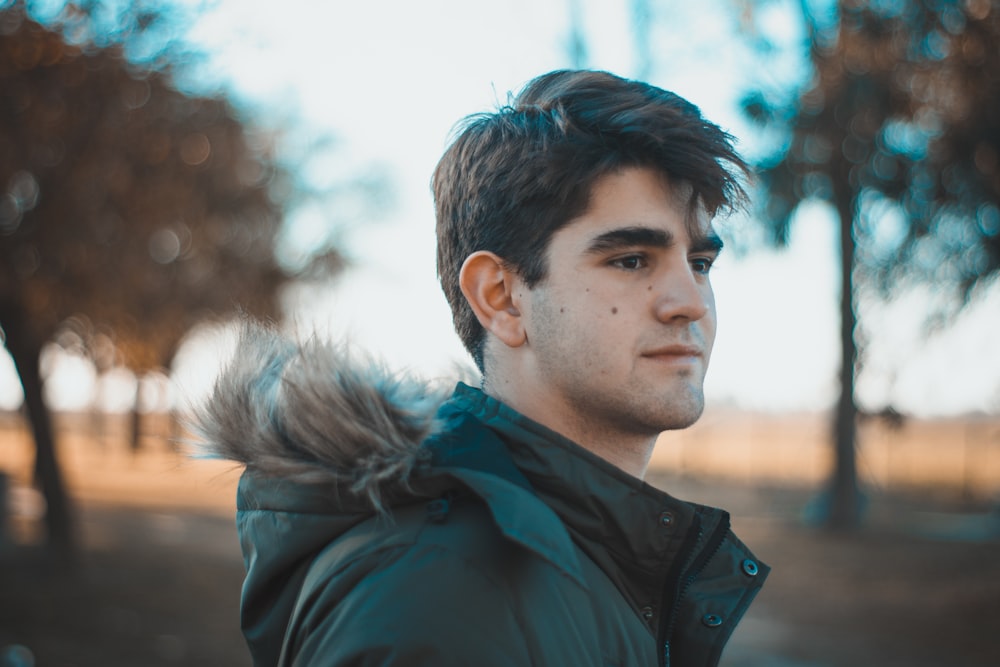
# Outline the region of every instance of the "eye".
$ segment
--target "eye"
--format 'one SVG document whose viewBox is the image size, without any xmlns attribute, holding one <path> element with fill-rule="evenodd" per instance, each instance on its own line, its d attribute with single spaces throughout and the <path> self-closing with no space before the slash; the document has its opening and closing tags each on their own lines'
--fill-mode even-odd
<svg viewBox="0 0 1000 667">
<path fill-rule="evenodd" d="M 649 264 L 643 255 L 632 254 L 634 255 L 628 255 L 611 260 L 609 265 L 629 271 L 636 271 L 644 268 Z"/>
<path fill-rule="evenodd" d="M 704 275 L 708 274 L 714 263 L 714 259 L 710 258 L 701 257 L 697 258 L 693 258 L 690 262 L 692 268 L 695 273 Z"/>
</svg>

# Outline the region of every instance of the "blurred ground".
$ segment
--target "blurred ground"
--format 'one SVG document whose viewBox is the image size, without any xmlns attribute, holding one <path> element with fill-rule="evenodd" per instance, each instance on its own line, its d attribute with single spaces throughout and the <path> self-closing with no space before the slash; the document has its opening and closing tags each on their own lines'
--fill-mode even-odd
<svg viewBox="0 0 1000 667">
<path fill-rule="evenodd" d="M 865 529 L 851 537 L 830 535 L 805 527 L 800 516 L 811 494 L 803 489 L 758 488 L 743 482 L 672 477 L 660 474 L 649 480 L 680 497 L 724 506 L 732 511 L 736 532 L 775 570 L 727 649 L 723 664 L 732 667 L 956 666 L 994 667 L 1000 663 L 1000 519 L 987 507 L 927 496 L 873 496 Z M 235 471 L 215 463 L 193 463 L 164 450 L 137 455 L 77 450 L 65 455 L 67 474 L 76 501 L 84 550 L 76 576 L 55 576 L 31 546 L 30 526 L 12 526 L 21 545 L 0 550 L 0 666 L 33 664 L 20 658 L 31 655 L 37 667 L 250 665 L 238 627 L 238 598 L 243 569 L 232 518 Z M 14 493 L 21 515 L 30 514 L 30 494 Z M 0 442 L 0 469 L 10 464 L 8 442 Z"/>
<path fill-rule="evenodd" d="M 734 529 L 773 570 L 761 593 L 736 631 L 722 662 L 729 667 L 942 667 L 995 667 L 1000 664 L 1000 514 L 989 508 L 929 498 L 871 497 L 865 528 L 852 535 L 829 534 L 806 525 L 801 517 L 812 496 L 804 490 L 770 489 L 691 482 L 666 486 L 693 500 L 717 499 L 733 511 Z"/>
<path fill-rule="evenodd" d="M 237 608 L 243 571 L 231 522 L 220 517 L 186 512 L 153 512 L 144 508 L 92 505 L 79 508 L 87 545 L 76 576 L 54 576 L 35 553 L 6 554 L 0 573 L 0 647 L 6 647 L 7 663 L 0 648 L 0 666 L 31 665 L 11 658 L 17 646 L 29 648 L 38 667 L 123 667 L 251 665 L 240 633 Z"/>
</svg>

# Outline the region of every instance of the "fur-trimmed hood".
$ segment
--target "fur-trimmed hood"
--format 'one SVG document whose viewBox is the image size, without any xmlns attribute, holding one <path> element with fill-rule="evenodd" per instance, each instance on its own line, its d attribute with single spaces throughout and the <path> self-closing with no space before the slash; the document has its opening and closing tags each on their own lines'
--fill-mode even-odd
<svg viewBox="0 0 1000 667">
<path fill-rule="evenodd" d="M 328 486 L 365 498 L 380 511 L 385 490 L 406 484 L 415 467 L 428 457 L 419 445 L 438 428 L 435 414 L 451 390 L 407 375 L 389 372 L 383 365 L 355 354 L 348 347 L 313 338 L 301 343 L 289 340 L 272 327 L 256 323 L 244 323 L 233 359 L 218 377 L 209 400 L 194 412 L 192 428 L 204 453 L 244 464 L 250 472 L 264 476 Z"/>
<path fill-rule="evenodd" d="M 391 372 L 340 345 L 313 338 L 300 343 L 283 336 L 272 327 L 250 322 L 242 326 L 234 356 L 218 377 L 210 398 L 192 411 L 190 427 L 200 454 L 232 460 L 246 466 L 237 492 L 237 527 L 247 573 L 242 592 L 241 625 L 256 664 L 275 664 L 283 630 L 295 605 L 296 597 L 313 558 L 347 530 L 376 513 L 387 513 L 390 505 L 431 497 L 439 491 L 425 474 L 418 485 L 413 482 L 430 468 L 430 452 L 421 445 L 441 428 L 436 414 L 452 389 Z"/>
<path fill-rule="evenodd" d="M 498 534 L 556 566 L 565 576 L 582 581 L 570 537 L 555 514 L 534 495 L 512 461 L 502 440 L 480 420 L 494 420 L 501 405 L 475 389 L 460 384 L 455 390 L 389 372 L 382 366 L 349 354 L 345 347 L 314 339 L 297 344 L 265 325 L 245 324 L 232 360 L 221 373 L 209 399 L 193 412 L 192 428 L 204 453 L 246 465 L 237 493 L 237 527 L 247 572 L 241 598 L 241 626 L 256 664 L 276 665 L 285 630 L 314 559 L 343 535 L 374 515 L 393 524 L 391 508 L 433 501 L 463 493 L 475 496 L 488 508 Z"/>
</svg>

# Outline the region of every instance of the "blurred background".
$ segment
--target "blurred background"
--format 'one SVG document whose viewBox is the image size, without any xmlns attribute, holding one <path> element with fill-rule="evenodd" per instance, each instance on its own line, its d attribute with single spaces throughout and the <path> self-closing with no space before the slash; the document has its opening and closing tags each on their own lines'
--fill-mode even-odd
<svg viewBox="0 0 1000 667">
<path fill-rule="evenodd" d="M 0 497 L 0 665 L 248 665 L 237 621 L 242 564 L 232 522 L 238 469 L 188 457 L 178 415 L 205 396 L 233 345 L 233 324 L 243 312 L 273 320 L 297 335 L 348 339 L 396 367 L 439 379 L 469 368 L 436 280 L 430 175 L 460 117 L 497 107 L 535 75 L 566 66 L 604 69 L 676 91 L 731 134 L 756 169 L 752 209 L 717 223 L 728 247 L 712 273 L 721 317 L 704 418 L 693 428 L 661 437 L 648 481 L 677 496 L 732 509 L 736 530 L 775 571 L 723 658 L 726 665 L 1000 665 L 1000 184 L 1000 4 L 993 0 L 577 0 L 308 2 L 0 0 Z"/>
</svg>

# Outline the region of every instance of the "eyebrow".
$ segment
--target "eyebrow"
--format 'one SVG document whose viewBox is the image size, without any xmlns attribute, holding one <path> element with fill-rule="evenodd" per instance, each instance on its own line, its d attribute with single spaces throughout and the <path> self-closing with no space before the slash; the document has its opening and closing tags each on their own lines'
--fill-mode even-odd
<svg viewBox="0 0 1000 667">
<path fill-rule="evenodd" d="M 723 250 L 724 246 L 723 240 L 711 229 L 707 232 L 698 234 L 692 239 L 691 248 L 691 252 L 712 252 L 718 255 Z"/>
<path fill-rule="evenodd" d="M 640 246 L 658 248 L 668 248 L 675 242 L 674 235 L 664 229 L 637 226 L 614 229 L 596 236 L 588 245 L 586 250 L 587 254 L 602 254 L 630 247 Z M 723 248 L 723 240 L 712 230 L 705 233 L 700 233 L 692 239 L 690 252 L 710 252 L 719 253 Z"/>
</svg>

